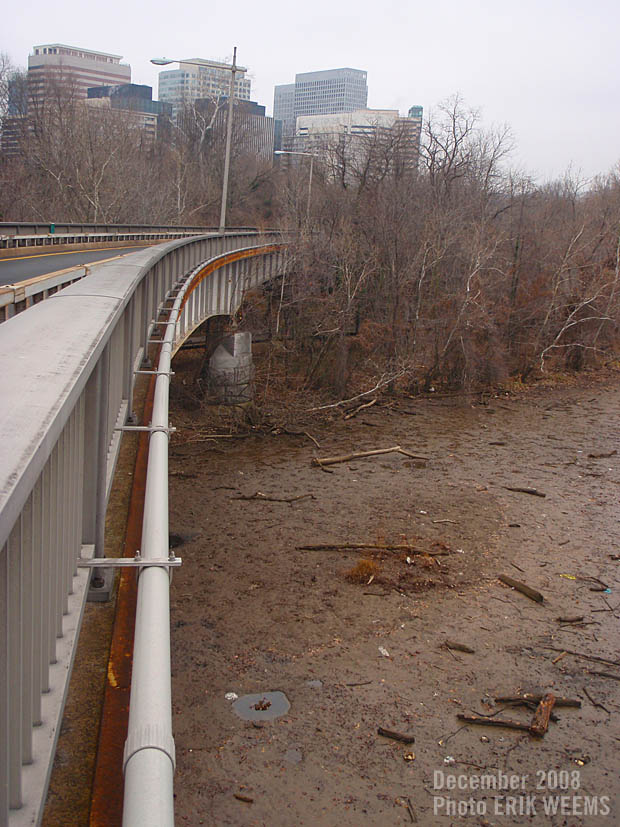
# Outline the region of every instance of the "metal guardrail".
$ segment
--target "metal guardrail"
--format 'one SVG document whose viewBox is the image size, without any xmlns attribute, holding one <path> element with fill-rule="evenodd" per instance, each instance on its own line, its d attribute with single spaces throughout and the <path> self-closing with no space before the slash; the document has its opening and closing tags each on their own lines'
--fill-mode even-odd
<svg viewBox="0 0 620 827">
<path fill-rule="evenodd" d="M 94 264 L 79 265 L 36 277 L 13 284 L 9 284 L 0 286 L 0 323 L 27 309 L 40 301 L 48 298 L 57 292 L 89 274 Z M 119 255 L 106 260 L 107 261 L 118 259 Z"/>
<path fill-rule="evenodd" d="M 0 325 L 0 355 L 4 388 L 0 400 L 0 611 L 0 711 L 0 823 L 14 825 L 37 823 L 44 801 L 88 583 L 88 569 L 77 566 L 78 557 L 103 556 L 103 521 L 123 424 L 130 415 L 134 378 L 155 328 L 154 320 L 163 301 L 174 293 L 178 277 L 219 254 L 261 239 L 255 233 L 181 240 L 123 257 L 123 261 L 94 265 L 90 276 Z M 241 300 L 244 288 L 275 273 L 281 253 L 261 247 L 252 252 L 239 250 L 219 266 L 210 262 L 192 275 L 179 299 L 172 346 L 163 345 L 164 354 L 176 347 L 209 314 L 231 312 Z M 127 779 L 142 776 L 135 766 L 172 763 L 157 744 L 160 733 L 169 725 L 170 713 L 157 704 L 162 720 L 153 728 L 140 717 L 156 710 L 132 695 L 133 733 L 126 750 Z M 146 521 L 141 553 L 157 558 L 168 536 L 157 522 L 151 533 Z M 167 569 L 151 565 L 142 571 L 139 584 L 168 581 Z M 161 812 L 152 820 L 129 807 L 128 824 L 161 823 Z M 169 441 L 163 429 L 152 428 L 151 445 Z M 163 467 L 149 472 L 165 482 L 167 459 Z M 148 804 L 141 795 L 139 807 L 161 800 L 161 788 Z M 250 262 L 257 253 L 264 262 L 262 271 Z M 156 381 L 167 387 L 168 377 L 160 374 Z M 208 267 L 214 278 L 204 278 Z"/>
<path fill-rule="evenodd" d="M 134 650 L 128 731 L 124 754 L 125 783 L 123 821 L 124 827 L 142 827 L 146 824 L 174 825 L 173 781 L 175 754 L 171 723 L 169 578 L 166 564 L 142 569 L 138 583 Z M 149 449 L 141 551 L 141 562 L 166 560 L 169 554 L 168 492 L 169 394 L 171 357 L 192 331 L 208 317 L 216 315 L 232 315 L 240 305 L 245 291 L 270 278 L 282 265 L 282 245 L 272 244 L 252 247 L 221 255 L 199 266 L 182 282 L 171 306 L 163 310 L 162 339 L 156 377 Z"/>
<path fill-rule="evenodd" d="M 61 224 L 34 222 L 0 222 L 0 249 L 8 249 L 24 247 L 118 241 L 167 240 L 210 233 L 219 234 L 218 228 L 211 228 L 191 226 L 122 225 L 104 224 L 65 223 Z M 237 234 L 247 232 L 258 232 L 254 227 L 228 228 L 227 233 Z"/>
</svg>

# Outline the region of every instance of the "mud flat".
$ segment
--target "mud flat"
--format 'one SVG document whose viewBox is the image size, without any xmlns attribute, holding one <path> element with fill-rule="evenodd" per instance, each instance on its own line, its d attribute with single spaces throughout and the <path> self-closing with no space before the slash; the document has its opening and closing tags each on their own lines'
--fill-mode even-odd
<svg viewBox="0 0 620 827">
<path fill-rule="evenodd" d="M 261 432 L 241 439 L 191 441 L 191 433 L 181 427 L 171 447 L 171 531 L 180 536 L 183 565 L 175 574 L 172 587 L 173 723 L 177 749 L 176 802 L 178 823 L 220 825 L 372 825 L 494 824 L 594 825 L 620 823 L 620 455 L 620 373 L 600 379 L 479 403 L 465 397 L 404 399 L 374 405 L 351 419 L 307 420 L 295 424 L 301 434 Z M 580 700 L 581 707 L 554 705 L 546 734 L 463 722 L 459 713 L 531 724 L 538 703 L 518 707 L 494 699 L 528 693 Z M 291 708 L 270 720 L 245 720 L 233 711 L 234 696 L 261 695 L 284 692 Z M 427 462 L 394 453 L 359 458 L 321 468 L 312 459 L 399 445 Z M 500 576 L 520 582 L 541 595 L 542 602 L 499 580 Z M 416 739 L 413 743 L 378 734 L 379 728 Z M 187 421 L 187 411 L 171 411 L 173 422 Z M 344 549 L 355 542 L 373 548 Z"/>
</svg>

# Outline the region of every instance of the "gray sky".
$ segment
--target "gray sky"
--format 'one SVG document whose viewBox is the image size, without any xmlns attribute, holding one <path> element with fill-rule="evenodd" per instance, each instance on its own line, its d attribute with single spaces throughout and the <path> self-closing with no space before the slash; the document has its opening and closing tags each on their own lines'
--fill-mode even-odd
<svg viewBox="0 0 620 827">
<path fill-rule="evenodd" d="M 132 82 L 151 84 L 156 98 L 158 69 L 148 63 L 154 57 L 230 59 L 233 45 L 238 46 L 238 62 L 249 68 L 252 81 L 252 98 L 272 109 L 274 84 L 293 82 L 295 73 L 346 66 L 367 70 L 370 108 L 399 108 L 404 115 L 411 104 L 423 104 L 426 113 L 446 97 L 459 93 L 469 107 L 480 109 L 485 127 L 510 125 L 516 142 L 512 164 L 542 181 L 563 174 L 570 165 L 573 172 L 587 178 L 609 172 L 620 160 L 620 48 L 620 3 L 616 0 L 519 0 L 426 0 L 404 1 L 318 0 L 301 5 L 282 0 L 218 2 L 154 0 L 148 3 L 114 0 L 95 6 L 72 0 L 29 0 L 19 13 L 3 14 L 0 47 L 17 64 L 25 67 L 32 45 L 57 42 L 119 54 L 132 66 Z"/>
</svg>

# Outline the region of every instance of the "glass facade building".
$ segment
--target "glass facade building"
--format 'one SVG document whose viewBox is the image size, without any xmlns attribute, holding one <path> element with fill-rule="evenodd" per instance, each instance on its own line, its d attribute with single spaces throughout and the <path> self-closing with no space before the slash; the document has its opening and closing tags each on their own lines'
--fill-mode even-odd
<svg viewBox="0 0 620 827">
<path fill-rule="evenodd" d="M 334 69 L 302 73 L 296 75 L 294 84 L 276 86 L 274 96 L 274 118 L 283 122 L 283 136 L 287 137 L 295 134 L 295 124 L 297 117 L 305 115 L 338 114 L 366 108 L 368 95 L 367 80 L 367 72 L 351 68 Z"/>
<path fill-rule="evenodd" d="M 159 100 L 171 104 L 175 121 L 180 110 L 185 106 L 193 104 L 198 99 L 215 99 L 229 96 L 231 76 L 230 64 L 221 63 L 199 58 L 190 58 L 191 62 L 180 62 L 178 70 L 168 70 L 160 72 L 158 94 Z M 235 81 L 235 97 L 239 100 L 251 100 L 251 81 L 247 75 L 245 67 L 239 66 Z"/>
</svg>

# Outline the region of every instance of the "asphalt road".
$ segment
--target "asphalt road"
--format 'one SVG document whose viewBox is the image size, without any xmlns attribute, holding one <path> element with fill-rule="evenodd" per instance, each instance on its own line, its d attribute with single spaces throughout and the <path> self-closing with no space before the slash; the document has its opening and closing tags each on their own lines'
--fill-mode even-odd
<svg viewBox="0 0 620 827">
<path fill-rule="evenodd" d="M 0 285 L 17 283 L 34 277 L 54 272 L 78 265 L 95 262 L 117 256 L 139 251 L 151 245 L 129 247 L 93 249 L 78 251 L 47 253 L 21 253 L 13 258 L 0 259 Z"/>
</svg>

